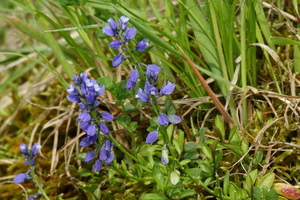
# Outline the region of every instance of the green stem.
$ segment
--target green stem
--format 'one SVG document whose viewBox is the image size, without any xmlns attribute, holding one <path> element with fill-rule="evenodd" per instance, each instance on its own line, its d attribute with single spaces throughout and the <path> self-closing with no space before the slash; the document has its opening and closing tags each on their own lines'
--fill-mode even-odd
<svg viewBox="0 0 300 200">
<path fill-rule="evenodd" d="M 246 39 L 247 41 L 246 34 L 246 16 L 247 12 L 246 9 L 247 9 L 246 5 L 246 1 L 241 0 L 240 2 L 241 4 L 241 25 L 240 29 L 241 45 L 241 58 L 242 56 L 241 65 L 241 73 L 242 89 L 245 90 L 247 86 L 247 73 L 248 71 L 247 66 L 247 62 L 246 58 L 247 56 L 246 52 L 247 46 Z M 246 125 L 247 121 L 247 102 L 246 99 L 243 103 L 243 116 L 244 122 Z"/>
<path fill-rule="evenodd" d="M 108 135 L 109 138 L 121 152 L 122 152 L 133 160 L 142 165 L 142 163 L 135 157 L 131 154 L 119 144 L 111 134 Z"/>
<path fill-rule="evenodd" d="M 50 199 L 43 189 L 43 188 L 39 182 L 38 178 L 37 177 L 37 176 L 34 171 L 34 167 L 32 166 L 30 166 L 31 170 L 30 174 L 33 179 L 36 186 L 37 188 L 38 186 L 39 191 L 46 200 L 50 200 Z"/>
</svg>

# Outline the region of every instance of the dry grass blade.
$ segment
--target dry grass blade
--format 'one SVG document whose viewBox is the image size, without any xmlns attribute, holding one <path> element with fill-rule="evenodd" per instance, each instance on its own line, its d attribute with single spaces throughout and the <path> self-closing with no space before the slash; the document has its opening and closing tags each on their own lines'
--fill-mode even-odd
<svg viewBox="0 0 300 200">
<path fill-rule="evenodd" d="M 218 99 L 215 94 L 208 85 L 203 77 L 199 72 L 192 62 L 184 52 L 178 44 L 177 45 L 177 46 L 189 64 L 192 69 L 203 86 L 208 94 L 211 98 L 214 103 L 224 118 L 225 120 L 230 126 L 231 128 L 233 125 L 233 120 L 226 110 L 225 109 L 223 105 L 222 105 Z"/>
</svg>

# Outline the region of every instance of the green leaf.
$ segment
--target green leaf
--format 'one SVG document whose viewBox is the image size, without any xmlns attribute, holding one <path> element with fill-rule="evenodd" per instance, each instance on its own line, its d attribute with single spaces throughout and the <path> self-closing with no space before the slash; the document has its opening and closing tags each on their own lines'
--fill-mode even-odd
<svg viewBox="0 0 300 200">
<path fill-rule="evenodd" d="M 126 129 L 126 130 L 130 132 L 134 132 L 136 129 L 138 125 L 138 123 L 137 122 L 134 122 L 130 123 Z"/>
<path fill-rule="evenodd" d="M 117 116 L 117 121 L 120 125 L 125 127 L 126 126 L 130 123 L 131 117 L 128 115 L 124 115 L 126 116 Z"/>
<path fill-rule="evenodd" d="M 194 142 L 187 142 L 184 146 L 184 151 L 187 152 L 193 152 L 197 150 L 198 148 L 199 150 L 199 145 L 198 145 Z"/>
<path fill-rule="evenodd" d="M 230 184 L 229 177 L 230 179 L 229 175 L 229 171 L 226 171 L 226 173 L 224 177 L 223 186 L 223 191 L 225 196 L 227 196 L 229 193 Z"/>
<path fill-rule="evenodd" d="M 103 84 L 105 87 L 105 89 L 109 91 L 112 90 L 115 84 L 113 79 L 112 78 L 108 76 L 103 76 L 105 77 L 101 77 L 97 79 L 97 83 L 99 84 Z"/>
<path fill-rule="evenodd" d="M 261 192 L 260 188 L 256 187 L 254 187 L 253 190 L 253 200 L 260 200 L 261 198 Z"/>
<path fill-rule="evenodd" d="M 163 174 L 158 165 L 155 164 L 153 167 L 153 177 L 157 184 L 159 189 L 162 191 L 164 191 L 164 181 L 165 179 Z"/>
<path fill-rule="evenodd" d="M 192 189 L 188 189 L 186 190 L 185 190 L 181 193 L 180 198 L 181 199 L 191 196 L 195 195 L 197 193 Z"/>
<path fill-rule="evenodd" d="M 212 175 L 213 173 L 213 166 L 209 165 L 206 163 L 201 163 L 200 165 L 200 169 L 204 172 L 208 174 L 208 175 Z"/>
<path fill-rule="evenodd" d="M 277 200 L 278 199 L 278 195 L 274 189 L 270 189 L 267 194 L 265 198 L 266 200 L 270 200 L 268 199 L 273 200 Z"/>
<path fill-rule="evenodd" d="M 131 91 L 129 91 L 126 87 L 126 82 L 128 81 L 124 80 L 122 81 L 118 82 L 120 83 L 115 84 L 114 89 L 114 90 L 110 92 L 114 95 L 115 95 L 115 97 L 119 100 L 124 100 L 131 97 L 132 95 L 131 96 Z"/>
<path fill-rule="evenodd" d="M 291 39 L 280 37 L 272 36 L 271 38 L 270 36 L 270 41 L 275 45 L 295 45 L 300 46 L 300 42 L 298 41 L 293 40 Z"/>
<path fill-rule="evenodd" d="M 181 161 L 180 160 L 180 165 L 185 165 L 191 162 L 191 160 L 189 159 L 185 159 Z"/>
<path fill-rule="evenodd" d="M 238 131 L 238 129 L 236 126 L 234 127 L 230 130 L 229 137 L 229 139 L 228 139 L 231 144 L 237 146 L 239 146 L 240 142 L 240 135 Z"/>
<path fill-rule="evenodd" d="M 87 177 L 91 176 L 92 172 L 91 174 L 91 171 L 89 171 L 81 170 L 79 173 L 80 176 L 83 177 Z"/>
<path fill-rule="evenodd" d="M 205 144 L 203 144 L 201 148 L 202 151 L 207 158 L 211 161 L 213 161 L 213 158 L 211 149 Z"/>
<path fill-rule="evenodd" d="M 225 140 L 225 129 L 224 122 L 221 116 L 219 115 L 217 115 L 214 122 L 215 123 L 215 127 L 219 130 L 220 135 L 219 136 L 222 142 L 223 141 Z"/>
<path fill-rule="evenodd" d="M 87 191 L 91 193 L 92 195 L 97 188 L 99 186 L 96 184 L 94 184 L 90 186 L 80 187 L 79 188 Z"/>
<path fill-rule="evenodd" d="M 266 187 L 271 188 L 275 178 L 275 174 L 273 173 L 269 173 L 267 174 L 258 182 L 257 186 L 261 188 L 263 187 L 261 186 L 268 186 Z"/>
<path fill-rule="evenodd" d="M 256 168 L 261 162 L 262 164 L 262 161 L 264 154 L 262 151 L 258 151 L 255 155 L 253 161 L 253 167 Z"/>
<path fill-rule="evenodd" d="M 195 151 L 193 152 L 189 152 L 184 154 L 184 159 L 188 159 L 195 160 L 199 158 L 199 154 Z"/>
<path fill-rule="evenodd" d="M 169 200 L 166 196 L 159 194 L 153 193 L 149 193 L 145 195 L 140 198 L 140 200 Z"/>
</svg>

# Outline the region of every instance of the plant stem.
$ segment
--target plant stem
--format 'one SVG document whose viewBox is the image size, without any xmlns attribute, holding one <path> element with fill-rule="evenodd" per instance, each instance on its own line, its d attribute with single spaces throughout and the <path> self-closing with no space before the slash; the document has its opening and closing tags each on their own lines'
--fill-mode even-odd
<svg viewBox="0 0 300 200">
<path fill-rule="evenodd" d="M 37 188 L 38 186 L 39 191 L 46 200 L 50 200 L 50 199 L 43 189 L 43 188 L 39 182 L 39 181 L 34 171 L 34 167 L 32 166 L 30 166 L 31 170 L 30 174 L 33 179 L 36 186 Z"/>
<path fill-rule="evenodd" d="M 108 136 L 110 140 L 114 143 L 116 147 L 126 155 L 132 159 L 133 160 L 140 164 L 142 164 L 138 159 L 131 154 L 119 144 L 111 134 L 108 135 Z"/>
</svg>

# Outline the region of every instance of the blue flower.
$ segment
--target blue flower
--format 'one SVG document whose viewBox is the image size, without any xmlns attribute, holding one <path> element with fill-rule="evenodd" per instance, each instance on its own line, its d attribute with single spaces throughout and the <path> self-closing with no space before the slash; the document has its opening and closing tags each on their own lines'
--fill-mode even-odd
<svg viewBox="0 0 300 200">
<path fill-rule="evenodd" d="M 152 84 L 156 84 L 159 72 L 161 71 L 161 68 L 158 66 L 154 64 L 149 64 L 151 65 L 147 65 L 146 73 L 145 74 L 148 79 L 148 81 Z"/>
<path fill-rule="evenodd" d="M 113 147 L 113 143 L 109 140 L 105 140 L 104 145 L 104 146 L 107 151 L 111 151 L 112 147 Z"/>
<path fill-rule="evenodd" d="M 106 157 L 105 164 L 107 165 L 111 164 L 112 160 L 113 162 L 114 156 L 114 152 L 113 151 L 109 151 L 107 154 L 107 159 Z"/>
<path fill-rule="evenodd" d="M 165 114 L 160 114 L 158 118 L 158 121 L 159 125 L 164 126 L 168 125 L 169 123 L 176 124 L 180 123 L 181 122 L 181 118 L 179 116 L 175 115 L 170 115 L 166 116 Z"/>
<path fill-rule="evenodd" d="M 118 32 L 118 28 L 116 23 L 115 22 L 112 18 L 109 18 L 108 22 L 110 23 L 108 24 L 107 24 L 103 30 L 103 33 L 107 34 L 107 35 L 112 37 L 116 36 Z"/>
<path fill-rule="evenodd" d="M 137 99 L 138 97 L 141 101 L 145 102 L 149 102 L 149 98 L 147 94 L 140 88 L 139 87 L 138 92 L 136 96 Z"/>
<path fill-rule="evenodd" d="M 16 184 L 18 184 L 26 181 L 27 180 L 31 179 L 30 175 L 28 174 L 29 172 L 25 173 L 21 173 L 15 176 L 13 182 Z"/>
<path fill-rule="evenodd" d="M 116 67 L 120 65 L 122 62 L 124 58 L 124 57 L 123 53 L 121 53 L 117 55 L 113 58 L 112 62 L 112 66 Z"/>
<path fill-rule="evenodd" d="M 177 124 L 181 122 L 181 118 L 179 116 L 175 115 L 168 115 L 169 122 L 173 124 Z"/>
<path fill-rule="evenodd" d="M 126 84 L 126 88 L 131 90 L 135 87 L 136 83 L 137 82 L 139 78 L 139 74 L 137 69 L 134 69 L 130 74 L 130 78 L 128 79 Z"/>
<path fill-rule="evenodd" d="M 158 89 L 156 87 L 152 86 L 150 82 L 148 81 L 146 81 L 145 84 L 144 88 L 145 92 L 149 95 L 156 96 L 158 92 Z"/>
<path fill-rule="evenodd" d="M 110 43 L 109 44 L 110 47 L 114 49 L 119 49 L 123 43 L 117 40 L 115 40 Z"/>
<path fill-rule="evenodd" d="M 78 86 L 80 86 L 82 82 L 83 83 L 87 78 L 87 73 L 81 73 L 79 76 L 73 75 L 73 79 L 74 83 Z"/>
<path fill-rule="evenodd" d="M 84 160 L 84 161 L 88 163 L 89 162 L 91 162 L 94 158 L 94 151 L 91 151 L 87 152 L 85 157 Z"/>
<path fill-rule="evenodd" d="M 36 195 L 30 195 L 27 200 L 38 200 L 38 194 L 34 194 Z"/>
<path fill-rule="evenodd" d="M 100 160 L 104 160 L 103 161 L 107 159 L 107 151 L 104 146 L 100 149 L 100 153 L 99 156 Z"/>
<path fill-rule="evenodd" d="M 77 95 L 78 97 L 79 93 L 79 92 L 77 88 L 72 84 L 70 84 L 70 86 L 66 88 L 67 92 L 72 95 Z"/>
<path fill-rule="evenodd" d="M 121 16 L 119 19 L 119 25 L 121 30 L 126 30 L 126 29 L 128 25 L 129 18 L 124 16 Z"/>
<path fill-rule="evenodd" d="M 139 42 L 138 43 L 136 46 L 136 50 L 140 51 L 141 52 L 145 50 L 147 50 L 145 49 L 149 46 L 148 39 L 144 39 Z"/>
<path fill-rule="evenodd" d="M 96 126 L 94 124 L 90 124 L 86 130 L 84 131 L 86 132 L 88 136 L 92 136 L 96 135 L 97 131 L 96 133 Z"/>
<path fill-rule="evenodd" d="M 100 131 L 105 135 L 109 134 L 110 132 L 106 124 L 102 122 L 101 122 L 99 126 Z"/>
<path fill-rule="evenodd" d="M 95 84 L 94 86 L 94 90 L 97 96 L 102 95 L 105 91 L 105 87 L 106 86 L 102 85 Z"/>
<path fill-rule="evenodd" d="M 30 152 L 27 147 L 28 146 L 24 143 L 21 143 L 20 145 L 20 149 L 21 153 L 23 153 L 25 155 L 29 155 L 30 153 Z"/>
<path fill-rule="evenodd" d="M 67 98 L 70 102 L 75 103 L 80 103 L 81 101 L 79 97 L 80 96 L 74 95 L 67 95 Z"/>
<path fill-rule="evenodd" d="M 151 144 L 153 144 L 158 138 L 158 131 L 152 131 L 154 132 L 150 132 L 147 137 L 146 139 L 146 143 Z"/>
<path fill-rule="evenodd" d="M 135 37 L 136 33 L 136 29 L 133 27 L 134 28 L 129 28 L 126 30 L 126 34 L 124 38 L 124 41 L 127 42 L 131 39 Z"/>
<path fill-rule="evenodd" d="M 20 149 L 21 153 L 23 153 L 25 156 L 25 164 L 28 165 L 34 165 L 34 156 L 36 156 L 38 152 L 41 147 L 42 146 L 37 143 L 34 143 L 31 150 L 28 149 L 26 144 L 25 143 L 21 143 L 20 145 Z"/>
<path fill-rule="evenodd" d="M 98 159 L 95 161 L 95 163 L 93 169 L 93 171 L 100 171 L 102 167 L 102 161 Z"/>
<path fill-rule="evenodd" d="M 166 115 L 164 114 L 160 114 L 158 118 L 158 121 L 159 125 L 164 126 L 168 125 L 169 123 L 169 121 Z"/>
<path fill-rule="evenodd" d="M 168 81 L 166 85 L 164 86 L 163 87 L 160 92 L 160 96 L 171 94 L 174 90 L 175 88 L 175 84 L 174 84 L 169 81 Z"/>
<path fill-rule="evenodd" d="M 101 112 L 101 114 L 102 118 L 106 121 L 110 121 L 114 120 L 113 114 L 112 116 L 110 113 L 106 112 Z"/>
<path fill-rule="evenodd" d="M 89 113 L 90 112 L 82 112 L 76 120 L 80 122 L 83 122 L 90 121 L 91 117 Z"/>
<path fill-rule="evenodd" d="M 107 165 L 111 163 L 112 162 L 114 158 L 114 154 L 112 150 L 113 146 L 113 144 L 110 140 L 106 140 L 105 142 L 104 140 L 104 146 L 100 149 L 99 158 L 100 160 L 104 161 Z"/>
<path fill-rule="evenodd" d="M 82 147 L 87 147 L 95 143 L 98 137 L 98 135 L 96 134 L 92 136 L 88 136 L 82 139 L 79 145 Z"/>
</svg>

